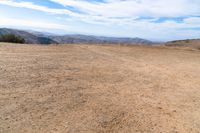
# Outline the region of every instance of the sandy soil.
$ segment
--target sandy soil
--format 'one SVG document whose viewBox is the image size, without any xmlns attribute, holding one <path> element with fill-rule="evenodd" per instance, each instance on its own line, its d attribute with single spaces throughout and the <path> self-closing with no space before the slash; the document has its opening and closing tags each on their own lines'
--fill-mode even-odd
<svg viewBox="0 0 200 133">
<path fill-rule="evenodd" d="M 1 44 L 0 47 L 0 132 L 3 133 L 19 133 L 27 132 L 34 133 L 83 133 L 107 132 L 112 133 L 122 132 L 127 133 L 139 132 L 158 133 L 172 133 L 176 132 L 185 133 L 195 133 L 200 132 L 200 51 L 193 51 L 158 47 L 136 46 L 115 46 L 79 45 L 49 46 Z"/>
</svg>

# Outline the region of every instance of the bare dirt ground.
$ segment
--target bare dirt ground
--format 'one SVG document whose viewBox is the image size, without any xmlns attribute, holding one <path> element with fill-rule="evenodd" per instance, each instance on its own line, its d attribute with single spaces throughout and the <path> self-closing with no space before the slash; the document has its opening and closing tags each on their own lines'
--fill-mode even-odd
<svg viewBox="0 0 200 133">
<path fill-rule="evenodd" d="M 83 133 L 107 132 L 112 133 L 122 132 L 127 133 L 139 132 L 158 133 L 156 132 L 171 133 L 177 132 L 184 133 L 196 133 L 200 132 L 200 51 L 192 51 L 188 50 L 159 47 L 137 46 L 121 46 L 73 45 L 51 46 L 0 44 L 0 132 L 3 133 L 21 133 L 25 132 L 36 133 Z"/>
</svg>

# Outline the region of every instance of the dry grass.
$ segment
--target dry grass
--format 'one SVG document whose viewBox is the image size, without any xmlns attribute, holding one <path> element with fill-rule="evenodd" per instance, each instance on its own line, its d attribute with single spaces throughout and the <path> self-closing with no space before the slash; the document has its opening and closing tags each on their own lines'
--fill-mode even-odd
<svg viewBox="0 0 200 133">
<path fill-rule="evenodd" d="M 191 49 L 190 50 L 192 49 L 193 50 L 200 50 L 200 40 L 198 39 L 195 40 L 195 39 L 191 40 L 183 40 L 170 42 L 166 43 L 166 46 L 175 47 L 187 49 Z"/>
<path fill-rule="evenodd" d="M 127 133 L 138 132 L 179 132 L 183 133 L 194 132 L 200 132 L 200 52 L 177 49 L 171 49 L 159 47 L 137 46 L 120 46 L 74 45 L 48 46 L 0 44 L 0 132 L 4 133 L 11 132 L 31 132 L 35 133 L 56 132 L 67 132 L 71 133 L 88 132 L 123 132 Z"/>
</svg>

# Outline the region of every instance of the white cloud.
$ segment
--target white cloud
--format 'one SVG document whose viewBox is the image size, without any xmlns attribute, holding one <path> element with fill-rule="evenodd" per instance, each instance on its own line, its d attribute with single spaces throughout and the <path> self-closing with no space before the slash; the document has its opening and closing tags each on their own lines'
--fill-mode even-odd
<svg viewBox="0 0 200 133">
<path fill-rule="evenodd" d="M 93 15 L 100 15 L 106 17 L 135 17 L 142 16 L 161 17 L 175 17 L 195 15 L 199 15 L 200 13 L 200 1 L 198 0 L 107 0 L 103 3 L 92 2 L 81 0 L 51 0 L 49 1 L 55 2 L 61 4 L 65 6 L 71 6 L 76 8 L 86 13 Z"/>
<path fill-rule="evenodd" d="M 169 17 L 194 16 L 198 14 L 200 14 L 200 1 L 196 0 L 175 0 L 177 1 L 171 0 L 153 0 L 155 1 L 149 0 L 105 0 L 105 2 L 90 2 L 82 0 L 51 0 L 49 1 L 55 2 L 61 4 L 65 6 L 71 6 L 85 13 L 86 14 L 76 13 L 66 9 L 56 9 L 43 6 L 34 4 L 30 2 L 15 2 L 12 0 L 0 0 L 0 4 L 11 6 L 31 9 L 45 12 L 55 14 L 59 14 L 68 15 L 75 18 L 88 23 L 99 24 L 108 24 L 112 23 L 119 24 L 132 24 L 138 22 L 142 22 L 139 20 L 135 20 L 136 18 L 143 17 L 152 17 L 156 18 L 163 17 Z M 144 21 L 148 21 L 150 20 L 146 20 Z"/>
<path fill-rule="evenodd" d="M 192 17 L 184 19 L 184 23 L 189 24 L 196 25 L 200 26 L 200 18 L 198 17 Z"/>
<path fill-rule="evenodd" d="M 55 30 L 59 29 L 61 30 L 66 29 L 70 29 L 70 27 L 68 26 L 55 23 L 50 23 L 46 21 L 47 22 L 43 21 L 33 20 L 20 19 L 14 18 L 10 18 L 0 17 L 0 26 L 13 26 L 17 27 L 17 26 L 21 27 L 19 26 L 29 27 L 36 28 L 51 29 L 57 29 Z"/>
<path fill-rule="evenodd" d="M 0 4 L 14 7 L 25 8 L 36 10 L 49 13 L 56 14 L 68 15 L 72 17 L 76 18 L 82 21 L 95 24 L 100 24 L 104 23 L 105 25 L 105 22 L 110 23 L 115 23 L 113 22 L 119 23 L 122 21 L 117 18 L 112 18 L 104 16 L 95 15 L 83 14 L 76 13 L 66 9 L 56 9 L 50 8 L 43 6 L 34 4 L 31 2 L 15 2 L 12 0 L 1 0 L 0 3 Z M 131 20 L 136 18 L 136 17 L 134 18 L 127 18 L 123 19 L 124 22 L 128 20 Z"/>
<path fill-rule="evenodd" d="M 200 31 L 188 30 L 188 32 L 179 31 L 179 29 L 191 29 L 196 27 L 200 27 L 200 17 L 194 17 L 200 14 L 200 0 L 103 0 L 106 2 L 94 2 L 83 0 L 49 0 L 67 7 L 64 9 L 57 9 L 43 6 L 39 5 L 29 2 L 23 2 L 26 0 L 19 2 L 12 0 L 0 0 L 0 4 L 14 7 L 25 8 L 31 9 L 48 13 L 53 14 L 65 15 L 70 16 L 70 18 L 65 16 L 59 17 L 60 21 L 70 22 L 66 19 L 70 19 L 75 22 L 80 21 L 94 25 L 103 25 L 106 27 L 116 27 L 116 31 L 119 31 L 119 33 L 114 33 L 117 35 L 122 35 L 128 31 L 130 36 L 135 36 L 144 37 L 148 39 L 153 37 L 158 38 L 162 38 L 165 40 L 172 38 L 179 38 L 188 36 L 192 36 L 192 31 L 193 31 L 194 36 L 200 34 Z M 10 25 L 29 26 L 38 28 L 59 29 L 69 29 L 69 27 L 62 24 L 45 22 L 37 20 L 38 21 L 15 19 L 10 19 L 6 18 L 2 19 L 0 17 L 0 25 Z M 174 20 L 167 20 L 163 22 L 158 23 L 152 22 L 161 17 L 185 17 L 182 23 L 179 23 Z M 83 13 L 79 13 L 68 10 L 67 6 L 70 6 L 82 12 Z M 141 17 L 150 17 L 153 19 L 137 19 Z M 117 29 L 119 28 L 121 30 L 125 29 L 126 32 L 121 32 Z M 75 26 L 74 30 L 72 27 L 71 31 L 75 30 L 78 31 Z M 85 30 L 83 26 L 82 30 Z"/>
<path fill-rule="evenodd" d="M 15 2 L 12 0 L 0 0 L 0 4 L 10 6 L 22 8 L 26 8 L 40 11 L 54 14 L 64 14 L 77 17 L 80 15 L 78 14 L 77 14 L 65 9 L 54 9 L 39 5 L 34 4 L 31 2 L 22 2 L 24 1 L 20 2 Z"/>
</svg>

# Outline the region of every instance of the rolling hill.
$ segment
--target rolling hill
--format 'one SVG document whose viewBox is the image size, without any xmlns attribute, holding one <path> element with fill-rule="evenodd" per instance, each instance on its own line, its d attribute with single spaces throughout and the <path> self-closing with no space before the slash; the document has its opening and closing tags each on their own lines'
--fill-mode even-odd
<svg viewBox="0 0 200 133">
<path fill-rule="evenodd" d="M 179 40 L 167 42 L 165 45 L 171 47 L 181 47 L 185 48 L 196 49 L 200 50 L 200 39 L 190 39 L 186 40 Z"/>
<path fill-rule="evenodd" d="M 25 39 L 26 43 L 31 44 L 143 44 L 150 45 L 154 43 L 151 41 L 140 38 L 126 38 L 108 37 L 99 36 L 81 35 L 77 34 L 73 35 L 62 35 L 64 36 L 55 35 L 44 33 L 37 32 L 31 31 L 25 31 L 13 29 L 3 28 L 1 28 L 0 31 L 0 35 L 5 34 L 14 34 L 21 37 Z"/>
<path fill-rule="evenodd" d="M 62 36 L 51 36 L 50 39 L 51 37 L 54 41 L 64 44 L 62 43 L 79 44 L 83 44 L 81 43 L 90 44 L 153 44 L 153 42 L 151 42 L 151 41 L 139 38 L 122 38 L 110 37 L 96 36 L 80 35 L 66 35 Z"/>
<path fill-rule="evenodd" d="M 18 30 L 14 29 L 2 28 L 0 30 L 0 35 L 9 34 L 13 34 L 17 36 L 19 36 L 25 39 L 25 43 L 30 44 L 49 44 L 58 43 L 53 40 L 47 37 L 41 36 L 36 35 L 28 32 L 26 31 Z"/>
</svg>

